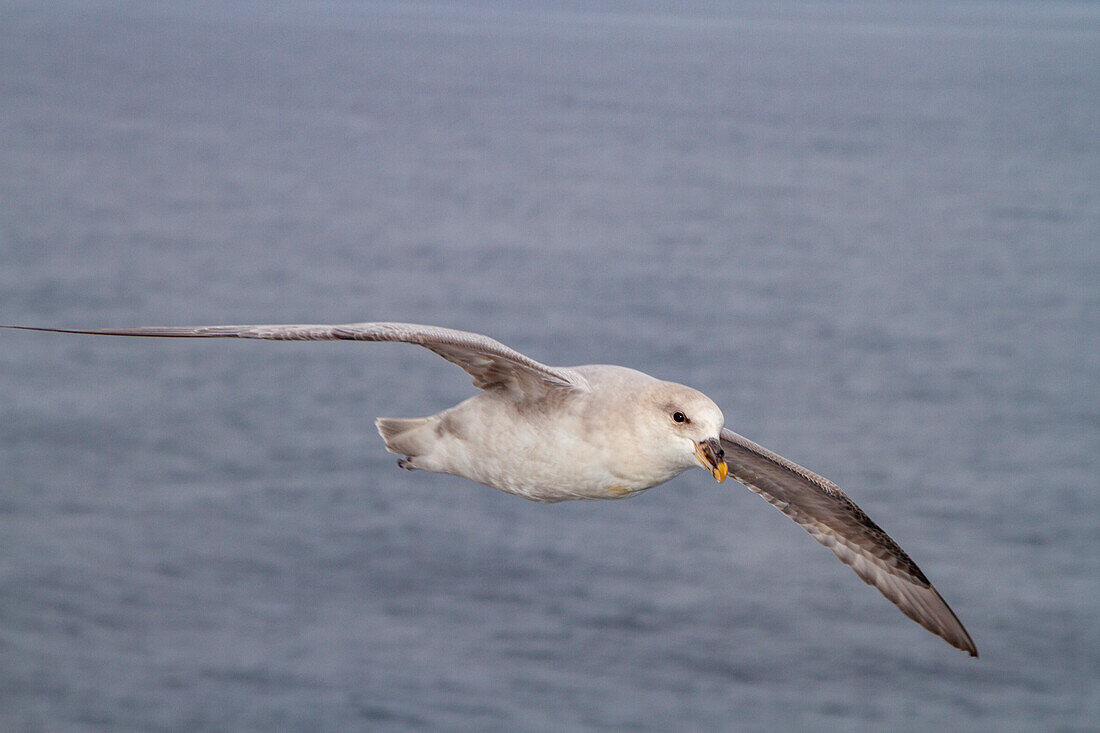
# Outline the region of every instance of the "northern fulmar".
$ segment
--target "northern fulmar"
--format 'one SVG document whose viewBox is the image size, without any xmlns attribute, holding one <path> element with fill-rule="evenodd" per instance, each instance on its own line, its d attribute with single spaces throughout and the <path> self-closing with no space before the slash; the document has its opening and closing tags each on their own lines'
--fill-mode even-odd
<svg viewBox="0 0 1100 733">
<path fill-rule="evenodd" d="M 720 482 L 730 475 L 796 522 L 913 620 L 956 647 L 977 657 L 977 648 L 957 617 L 911 558 L 835 484 L 724 427 L 723 413 L 705 394 L 684 385 L 659 380 L 634 369 L 610 365 L 546 366 L 484 335 L 439 327 L 389 322 L 370 322 L 336 325 L 237 325 L 106 329 L 12 328 L 82 334 L 158 337 L 225 337 L 276 340 L 344 340 L 412 343 L 427 348 L 470 373 L 480 393 L 429 418 L 377 418 L 376 425 L 388 451 L 401 456 L 398 466 L 457 475 L 540 503 L 573 499 L 616 499 L 632 496 L 669 480 L 691 467 L 701 466 Z"/>
</svg>

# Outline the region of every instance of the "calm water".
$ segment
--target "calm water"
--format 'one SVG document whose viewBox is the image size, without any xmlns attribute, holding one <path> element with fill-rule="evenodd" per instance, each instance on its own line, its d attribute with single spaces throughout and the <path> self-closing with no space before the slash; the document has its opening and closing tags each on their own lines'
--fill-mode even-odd
<svg viewBox="0 0 1100 733">
<path fill-rule="evenodd" d="M 914 556 L 968 626 L 983 655 L 972 661 L 910 622 L 798 528 L 747 491 L 695 471 L 631 501 L 540 506 L 451 477 L 399 471 L 372 428 L 373 417 L 429 414 L 472 393 L 466 375 L 423 350 L 390 345 L 143 341 L 0 332 L 0 727 L 6 730 L 705 729 L 1085 730 L 1100 722 L 1100 511 L 1096 503 L 1100 441 L 1100 9 L 1095 4 L 921 3 L 698 4 L 676 13 L 657 3 L 556 6 L 375 3 L 191 3 L 0 3 L 0 322 L 69 326 L 399 319 L 485 331 L 547 363 L 623 363 L 697 386 L 719 401 L 732 428 L 836 480 Z"/>
</svg>

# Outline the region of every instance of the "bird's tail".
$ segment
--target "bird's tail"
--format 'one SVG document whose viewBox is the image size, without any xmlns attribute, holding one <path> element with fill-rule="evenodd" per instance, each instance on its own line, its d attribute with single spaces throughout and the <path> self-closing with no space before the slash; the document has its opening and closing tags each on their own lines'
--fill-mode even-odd
<svg viewBox="0 0 1100 733">
<path fill-rule="evenodd" d="M 434 431 L 426 428 L 433 418 L 378 418 L 375 423 L 379 433 L 384 438 L 386 451 L 413 459 L 427 452 L 431 444 L 436 438 Z"/>
</svg>

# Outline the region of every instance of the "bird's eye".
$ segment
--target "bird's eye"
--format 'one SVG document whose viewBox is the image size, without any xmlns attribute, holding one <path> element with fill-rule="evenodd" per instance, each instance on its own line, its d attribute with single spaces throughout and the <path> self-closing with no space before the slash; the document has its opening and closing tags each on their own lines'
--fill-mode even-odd
<svg viewBox="0 0 1100 733">
<path fill-rule="evenodd" d="M 684 413 L 678 411 L 673 413 L 672 418 L 676 423 L 683 423 L 687 422 L 687 418 Z"/>
</svg>

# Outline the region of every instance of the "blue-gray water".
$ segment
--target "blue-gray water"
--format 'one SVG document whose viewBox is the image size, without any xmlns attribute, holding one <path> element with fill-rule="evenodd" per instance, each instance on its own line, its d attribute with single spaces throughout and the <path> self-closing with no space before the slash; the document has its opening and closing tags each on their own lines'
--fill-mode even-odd
<svg viewBox="0 0 1100 733">
<path fill-rule="evenodd" d="M 430 413 L 472 394 L 466 375 L 422 349 L 385 345 L 131 340 L 0 332 L 0 729 L 133 729 L 610 729 L 1085 730 L 1100 722 L 1100 459 L 1100 7 L 1073 3 L 815 3 L 530 5 L 283 3 L 4 2 L 0 7 L 0 322 L 75 326 L 394 319 L 484 331 L 547 363 L 622 363 L 701 388 L 717 400 L 734 429 L 835 480 L 911 553 L 967 625 L 983 655 L 973 661 L 913 624 L 796 526 L 746 490 L 695 471 L 630 501 L 539 506 L 453 477 L 399 471 L 372 427 L 374 416 Z"/>
</svg>

